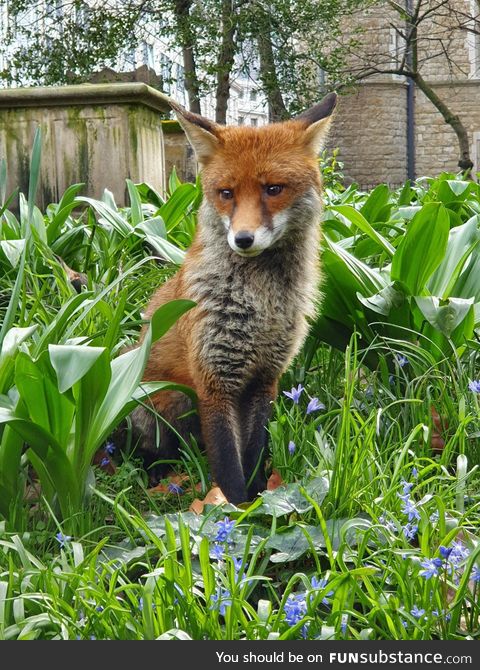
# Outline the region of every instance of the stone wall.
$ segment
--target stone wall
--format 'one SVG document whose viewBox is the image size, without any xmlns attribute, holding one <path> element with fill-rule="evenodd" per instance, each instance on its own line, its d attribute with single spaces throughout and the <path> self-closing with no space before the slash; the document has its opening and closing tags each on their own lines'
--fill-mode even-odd
<svg viewBox="0 0 480 670">
<path fill-rule="evenodd" d="M 165 186 L 165 161 L 161 120 L 169 110 L 165 96 L 144 84 L 131 83 L 0 90 L 0 158 L 7 158 L 9 192 L 19 186 L 22 192 L 28 193 L 29 159 L 36 127 L 42 128 L 42 152 L 41 173 L 37 204 L 43 208 L 51 202 L 57 202 L 67 187 L 74 183 L 85 182 L 84 195 L 99 198 L 106 187 L 113 192 L 117 204 L 123 205 L 128 202 L 125 179 L 129 178 L 135 182 L 145 181 L 163 193 Z"/>
<path fill-rule="evenodd" d="M 167 180 L 174 166 L 177 174 L 181 181 L 195 182 L 198 167 L 196 161 L 193 149 L 188 141 L 184 132 L 180 125 L 177 121 L 166 121 L 162 123 L 165 152 L 165 172 Z"/>
<path fill-rule="evenodd" d="M 407 152 L 406 83 L 405 78 L 389 74 L 377 74 L 360 82 L 355 92 L 341 96 L 328 147 L 338 146 L 345 165 L 344 171 L 348 181 L 356 181 L 363 187 L 377 184 L 383 181 L 393 185 L 399 185 L 407 176 Z M 420 70 L 424 78 L 447 104 L 452 112 L 458 114 L 469 134 L 474 171 L 480 171 L 480 62 L 477 68 L 471 58 L 474 52 L 472 35 L 455 27 L 454 17 L 446 4 L 443 9 L 432 14 L 421 26 L 418 37 Z M 459 156 L 458 141 L 454 132 L 423 93 L 415 86 L 414 122 L 416 176 L 436 175 L 443 171 L 457 172 Z M 351 59 L 350 68 L 353 73 L 364 64 L 377 64 L 379 69 L 393 67 L 397 56 L 401 57 L 401 41 L 397 40 L 390 24 L 401 25 L 396 14 L 386 2 L 356 15 L 345 23 L 344 32 L 347 36 L 360 26 L 365 31 L 360 39 L 364 50 Z M 457 10 L 471 13 L 472 0 L 452 0 Z"/>
</svg>

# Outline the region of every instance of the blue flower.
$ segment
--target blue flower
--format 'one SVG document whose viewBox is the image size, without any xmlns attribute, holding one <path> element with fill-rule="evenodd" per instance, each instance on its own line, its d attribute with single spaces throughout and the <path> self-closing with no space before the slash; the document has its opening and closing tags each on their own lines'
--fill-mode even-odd
<svg viewBox="0 0 480 670">
<path fill-rule="evenodd" d="M 283 394 L 287 397 L 291 399 L 294 403 L 298 405 L 300 398 L 301 395 L 304 390 L 304 388 L 300 383 L 297 388 L 293 387 L 292 388 L 290 392 L 288 391 L 284 391 Z"/>
<path fill-rule="evenodd" d="M 480 393 L 480 380 L 473 380 L 469 382 L 468 386 L 469 390 L 475 393 Z"/>
<path fill-rule="evenodd" d="M 104 611 L 104 607 L 100 605 L 96 606 L 95 610 L 100 613 L 103 611 Z"/>
<path fill-rule="evenodd" d="M 325 409 L 325 405 L 324 404 L 320 402 L 318 398 L 314 397 L 309 402 L 307 406 L 306 413 L 307 416 L 315 411 L 323 410 Z"/>
<path fill-rule="evenodd" d="M 462 542 L 457 541 L 452 544 L 452 550 L 450 554 L 449 561 L 454 565 L 459 565 L 463 561 L 468 558 L 469 554 L 469 550 L 466 548 Z"/>
<path fill-rule="evenodd" d="M 215 544 L 211 549 L 210 552 L 210 556 L 211 556 L 219 561 L 223 560 L 224 556 L 224 551 L 223 547 L 219 544 Z"/>
<path fill-rule="evenodd" d="M 416 467 L 413 467 L 411 473 L 412 477 L 416 478 L 414 479 L 418 478 L 418 471 Z"/>
<path fill-rule="evenodd" d="M 416 604 L 411 610 L 410 612 L 413 617 L 417 619 L 419 619 L 425 615 L 425 610 L 423 609 L 419 609 Z"/>
<path fill-rule="evenodd" d="M 421 565 L 424 569 L 419 572 L 420 576 L 422 576 L 426 579 L 429 579 L 435 576 L 439 576 L 439 568 L 441 568 L 443 564 L 442 559 L 438 558 L 432 559 L 427 559 L 421 562 Z"/>
<path fill-rule="evenodd" d="M 285 621 L 291 626 L 293 626 L 303 619 L 307 611 L 307 605 L 304 592 L 297 594 L 290 594 L 287 599 L 284 605 Z"/>
<path fill-rule="evenodd" d="M 64 535 L 60 532 L 58 533 L 57 533 L 55 537 L 58 542 L 59 542 L 61 550 L 63 547 L 64 549 L 65 543 L 72 541 L 72 536 Z"/>
<path fill-rule="evenodd" d="M 183 494 L 183 489 L 179 485 L 172 482 L 170 482 L 167 487 L 169 492 L 171 493 L 180 495 Z"/>
<path fill-rule="evenodd" d="M 393 533 L 397 533 L 397 528 L 395 524 L 384 515 L 379 516 L 379 523 L 386 528 L 389 532 Z"/>
<path fill-rule="evenodd" d="M 440 555 L 446 560 L 448 560 L 453 549 L 452 547 L 446 547 L 442 545 L 439 548 Z"/>
<path fill-rule="evenodd" d="M 232 541 L 229 539 L 235 525 L 235 521 L 230 521 L 228 517 L 225 517 L 223 521 L 216 522 L 219 529 L 215 541 L 219 542 Z"/>
<path fill-rule="evenodd" d="M 410 522 L 416 519 L 420 519 L 420 515 L 417 509 L 415 503 L 410 499 L 406 499 L 408 500 L 404 500 L 404 505 L 401 510 L 404 514 L 408 516 L 408 521 Z"/>
<path fill-rule="evenodd" d="M 232 559 L 234 567 L 235 572 L 237 573 L 241 570 L 243 565 L 243 561 L 242 558 L 240 558 L 232 557 Z"/>
<path fill-rule="evenodd" d="M 322 590 L 326 588 L 327 582 L 326 578 L 317 579 L 316 577 L 312 577 L 311 582 L 311 586 L 313 590 Z M 322 600 L 321 603 L 328 606 L 331 602 L 327 599 L 334 594 L 334 590 L 330 590 Z"/>
<path fill-rule="evenodd" d="M 218 587 L 215 595 L 214 593 L 211 597 L 213 604 L 210 609 L 214 609 L 217 607 L 220 614 L 224 616 L 226 611 L 226 607 L 231 605 L 232 603 L 230 591 L 224 588 Z"/>
<path fill-rule="evenodd" d="M 430 515 L 429 520 L 432 524 L 437 523 L 439 519 L 439 512 L 437 511 L 435 511 Z"/>
<path fill-rule="evenodd" d="M 347 631 L 348 615 L 344 614 L 341 618 L 341 622 L 340 626 L 342 634 L 345 635 Z"/>
<path fill-rule="evenodd" d="M 291 455 L 295 452 L 296 446 L 295 442 L 291 441 L 289 441 L 288 446 L 288 450 Z"/>
<path fill-rule="evenodd" d="M 396 361 L 400 367 L 403 367 L 409 363 L 408 358 L 400 354 L 397 354 L 396 357 Z"/>
<path fill-rule="evenodd" d="M 107 442 L 104 448 L 104 450 L 107 454 L 112 455 L 113 455 L 116 449 L 115 445 L 111 442 Z"/>
<path fill-rule="evenodd" d="M 106 457 L 105 457 L 101 459 L 100 465 L 101 467 L 105 467 L 109 465 L 110 463 L 110 459 Z"/>
<path fill-rule="evenodd" d="M 476 565 L 475 565 L 472 570 L 470 576 L 470 577 L 475 583 L 479 583 L 480 581 L 480 568 Z"/>
<path fill-rule="evenodd" d="M 413 540 L 415 537 L 417 533 L 418 529 L 418 525 L 415 525 L 411 523 L 407 523 L 402 529 L 404 535 L 406 539 Z"/>
</svg>

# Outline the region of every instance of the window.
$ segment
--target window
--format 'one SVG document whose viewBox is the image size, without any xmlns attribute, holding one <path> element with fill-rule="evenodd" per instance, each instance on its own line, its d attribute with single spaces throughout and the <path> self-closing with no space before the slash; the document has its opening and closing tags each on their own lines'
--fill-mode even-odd
<svg viewBox="0 0 480 670">
<path fill-rule="evenodd" d="M 240 89 L 239 94 L 238 92 L 238 97 L 239 99 L 243 99 L 244 97 L 244 93 L 243 89 Z"/>
<path fill-rule="evenodd" d="M 250 93 L 250 100 L 252 101 L 256 101 L 257 99 L 258 91 L 256 90 L 251 90 Z"/>
<path fill-rule="evenodd" d="M 256 127 L 258 124 L 258 119 L 256 118 L 251 118 L 250 121 L 250 125 Z"/>
<path fill-rule="evenodd" d="M 471 20 L 467 29 L 467 42 L 470 65 L 470 78 L 480 78 L 480 13 L 478 4 L 475 0 L 471 0 L 470 5 L 470 10 Z"/>
<path fill-rule="evenodd" d="M 154 68 L 154 60 L 153 45 L 148 43 L 144 41 L 142 45 L 142 63 L 150 68 Z"/>
<path fill-rule="evenodd" d="M 245 117 L 240 115 L 239 117 L 238 115 L 238 125 L 244 125 L 245 121 Z"/>
</svg>

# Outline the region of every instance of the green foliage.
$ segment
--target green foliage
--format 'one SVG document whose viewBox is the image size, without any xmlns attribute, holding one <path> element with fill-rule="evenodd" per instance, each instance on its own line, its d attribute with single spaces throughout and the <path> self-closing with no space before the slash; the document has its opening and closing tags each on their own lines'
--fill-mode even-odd
<svg viewBox="0 0 480 670">
<path fill-rule="evenodd" d="M 463 182 L 445 173 L 436 180 L 423 180 L 412 186 L 408 184 L 400 191 L 390 192 L 385 185 L 380 185 L 369 194 L 360 194 L 353 186 L 337 195 L 329 191 L 324 226 L 325 233 L 324 270 L 326 277 L 322 315 L 313 327 L 314 338 L 343 347 L 354 330 L 360 333 L 366 345 L 386 336 L 415 343 L 420 337 L 422 347 L 438 361 L 460 355 L 471 340 L 480 321 L 480 274 L 478 270 L 478 245 L 480 238 L 480 187 L 473 182 Z"/>
</svg>

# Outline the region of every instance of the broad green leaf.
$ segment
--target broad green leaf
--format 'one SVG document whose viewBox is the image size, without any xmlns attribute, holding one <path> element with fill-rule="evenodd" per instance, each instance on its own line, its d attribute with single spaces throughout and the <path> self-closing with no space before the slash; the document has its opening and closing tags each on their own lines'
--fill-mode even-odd
<svg viewBox="0 0 480 670">
<path fill-rule="evenodd" d="M 369 195 L 367 199 L 360 209 L 361 213 L 366 220 L 372 224 L 378 221 L 382 221 L 388 218 L 389 207 L 387 207 L 390 197 L 390 188 L 385 184 L 379 184 Z"/>
<path fill-rule="evenodd" d="M 444 257 L 450 229 L 448 213 L 443 205 L 436 203 L 430 203 L 423 206 L 408 225 L 405 235 L 401 241 L 393 257 L 391 271 L 392 280 L 400 282 L 408 291 L 412 295 L 421 295 L 425 290 L 427 281 L 432 274 L 442 261 Z"/>
<path fill-rule="evenodd" d="M 388 316 L 393 308 L 396 308 L 401 306 L 405 300 L 405 296 L 403 292 L 396 290 L 393 285 L 389 285 L 374 295 L 367 297 L 362 296 L 360 293 L 357 293 L 357 297 L 362 304 L 373 311 L 385 316 Z"/>
<path fill-rule="evenodd" d="M 381 235 L 376 231 L 362 213 L 358 211 L 353 207 L 349 205 L 341 205 L 329 208 L 333 211 L 336 211 L 348 219 L 353 225 L 366 234 L 373 240 L 391 257 L 395 252 L 395 248 Z"/>
<path fill-rule="evenodd" d="M 466 300 L 458 298 L 451 298 L 445 301 L 441 301 L 438 297 L 420 297 L 416 296 L 415 300 L 419 308 L 427 321 L 435 328 L 440 331 L 449 339 L 457 326 L 464 320 L 473 304 L 473 298 Z"/>
<path fill-rule="evenodd" d="M 130 200 L 131 212 L 131 222 L 134 227 L 141 223 L 144 219 L 141 201 L 139 194 L 136 187 L 130 179 L 127 179 L 126 182 Z"/>
<path fill-rule="evenodd" d="M 26 241 L 25 239 L 21 239 L 17 240 L 4 240 L 0 241 L 0 245 L 3 252 L 9 261 L 13 268 L 16 268 L 18 265 L 25 247 Z"/>
<path fill-rule="evenodd" d="M 63 393 L 69 389 L 87 373 L 101 355 L 106 349 L 102 347 L 94 347 L 75 345 L 54 345 L 50 344 L 48 348 L 50 359 L 57 376 L 59 392 Z"/>
<path fill-rule="evenodd" d="M 267 491 L 261 494 L 263 502 L 258 512 L 274 516 L 281 516 L 295 512 L 302 513 L 311 509 L 312 505 L 301 492 L 299 484 L 288 484 L 278 488 L 273 491 Z M 329 486 L 328 480 L 324 477 L 317 477 L 310 481 L 305 488 L 308 495 L 319 504 L 321 504 L 328 492 Z"/>
</svg>

